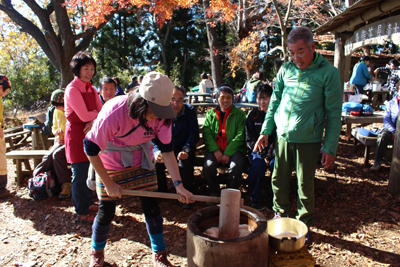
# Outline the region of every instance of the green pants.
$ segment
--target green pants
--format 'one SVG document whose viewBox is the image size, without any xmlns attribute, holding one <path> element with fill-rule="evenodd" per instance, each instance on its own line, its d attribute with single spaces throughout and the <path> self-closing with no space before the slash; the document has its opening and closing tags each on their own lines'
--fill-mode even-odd
<svg viewBox="0 0 400 267">
<path fill-rule="evenodd" d="M 297 209 L 296 219 L 304 222 L 307 226 L 311 226 L 313 222 L 312 217 L 314 213 L 314 184 L 315 170 L 317 166 L 321 145 L 321 143 L 293 143 L 287 142 L 280 138 L 277 139 L 275 151 L 276 150 L 274 169 L 272 179 L 272 187 L 274 194 L 274 203 L 273 210 L 284 216 L 288 216 L 290 207 L 289 196 L 289 186 L 293 168 L 294 168 L 296 172 L 298 188 Z"/>
</svg>

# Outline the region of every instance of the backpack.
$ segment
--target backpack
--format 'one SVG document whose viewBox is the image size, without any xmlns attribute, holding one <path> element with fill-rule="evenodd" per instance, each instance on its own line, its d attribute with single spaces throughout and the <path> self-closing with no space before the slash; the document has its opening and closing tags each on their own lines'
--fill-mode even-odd
<svg viewBox="0 0 400 267">
<path fill-rule="evenodd" d="M 366 104 L 357 103 L 353 102 L 344 102 L 342 106 L 342 111 L 348 113 L 354 112 L 358 112 L 359 114 L 357 115 L 361 115 L 368 116 L 373 115 L 373 109 L 370 105 Z"/>
<path fill-rule="evenodd" d="M 363 105 L 359 103 L 353 102 L 344 102 L 342 106 L 342 111 L 348 113 L 350 113 L 352 111 L 361 112 Z"/>
<path fill-rule="evenodd" d="M 59 193 L 59 190 L 56 184 L 51 171 L 46 171 L 48 172 L 44 172 L 37 174 L 35 177 L 28 179 L 29 196 L 36 200 L 41 200 L 53 197 L 54 196 Z"/>
</svg>

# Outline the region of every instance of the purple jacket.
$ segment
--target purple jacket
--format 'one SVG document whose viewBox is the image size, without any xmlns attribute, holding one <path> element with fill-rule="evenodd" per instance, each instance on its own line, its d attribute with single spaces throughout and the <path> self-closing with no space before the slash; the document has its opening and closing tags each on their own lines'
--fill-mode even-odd
<svg viewBox="0 0 400 267">
<path fill-rule="evenodd" d="M 384 119 L 383 118 L 384 124 L 384 128 L 388 129 L 390 132 L 395 133 L 396 129 L 396 125 L 397 119 L 399 112 L 399 102 L 397 98 L 398 97 L 395 97 L 387 103 L 385 110 Z"/>
</svg>

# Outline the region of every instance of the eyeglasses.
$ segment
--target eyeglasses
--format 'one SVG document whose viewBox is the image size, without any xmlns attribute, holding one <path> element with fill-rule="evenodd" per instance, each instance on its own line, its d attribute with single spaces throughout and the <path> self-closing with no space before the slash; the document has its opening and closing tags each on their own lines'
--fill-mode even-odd
<svg viewBox="0 0 400 267">
<path fill-rule="evenodd" d="M 171 102 L 175 102 L 177 104 L 182 104 L 184 101 L 181 99 L 175 100 L 177 99 L 172 98 L 171 101 Z"/>
<path fill-rule="evenodd" d="M 232 96 L 219 96 L 219 99 L 222 100 L 232 100 Z"/>
<path fill-rule="evenodd" d="M 299 58 L 303 58 L 305 55 L 305 53 L 304 52 L 300 53 L 295 54 L 297 53 L 288 52 L 287 55 L 289 58 L 294 59 L 295 57 Z"/>
</svg>

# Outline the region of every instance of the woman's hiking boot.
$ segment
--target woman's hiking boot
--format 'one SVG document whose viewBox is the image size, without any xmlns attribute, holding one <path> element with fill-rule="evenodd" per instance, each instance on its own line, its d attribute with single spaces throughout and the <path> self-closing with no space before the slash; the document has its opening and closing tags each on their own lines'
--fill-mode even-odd
<svg viewBox="0 0 400 267">
<path fill-rule="evenodd" d="M 167 258 L 168 254 L 167 255 L 166 251 L 160 251 L 158 252 L 153 252 L 153 259 L 154 267 L 175 267 L 175 266 L 171 264 Z"/>
<path fill-rule="evenodd" d="M 70 197 L 71 195 L 71 182 L 63 182 L 61 186 L 62 190 L 60 194 L 59 193 L 59 198 L 61 199 L 65 199 Z"/>
<path fill-rule="evenodd" d="M 102 250 L 97 251 L 92 248 L 91 251 L 90 255 L 91 259 L 89 267 L 103 267 L 104 261 L 104 249 Z"/>
</svg>

